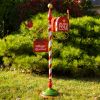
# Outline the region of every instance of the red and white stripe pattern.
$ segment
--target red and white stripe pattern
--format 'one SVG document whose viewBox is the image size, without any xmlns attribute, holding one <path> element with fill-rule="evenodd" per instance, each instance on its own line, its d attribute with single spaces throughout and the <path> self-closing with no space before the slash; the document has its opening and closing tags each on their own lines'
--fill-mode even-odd
<svg viewBox="0 0 100 100">
<path fill-rule="evenodd" d="M 49 77 L 48 88 L 52 88 L 52 38 L 51 25 L 52 13 L 51 8 L 49 8 L 48 17 L 49 24 L 48 27 L 48 61 L 49 73 Z"/>
<path fill-rule="evenodd" d="M 58 21 L 60 17 L 57 17 L 55 24 L 55 30 L 57 33 L 58 30 L 58 26 L 57 28 L 58 22 Z"/>
</svg>

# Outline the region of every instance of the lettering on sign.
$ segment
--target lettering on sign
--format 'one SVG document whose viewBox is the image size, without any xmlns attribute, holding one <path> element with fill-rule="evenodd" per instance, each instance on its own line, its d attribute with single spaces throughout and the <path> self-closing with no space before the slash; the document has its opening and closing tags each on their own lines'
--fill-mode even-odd
<svg viewBox="0 0 100 100">
<path fill-rule="evenodd" d="M 46 39 L 36 39 L 34 42 L 34 47 L 33 51 L 36 52 L 48 52 L 48 40 Z"/>
</svg>

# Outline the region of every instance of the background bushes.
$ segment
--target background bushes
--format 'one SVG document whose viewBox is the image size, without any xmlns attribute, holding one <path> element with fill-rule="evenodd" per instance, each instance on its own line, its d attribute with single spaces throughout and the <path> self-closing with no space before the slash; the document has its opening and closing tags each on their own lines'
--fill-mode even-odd
<svg viewBox="0 0 100 100">
<path fill-rule="evenodd" d="M 84 16 L 85 17 L 79 18 L 71 18 L 70 21 L 70 30 L 68 33 L 64 32 L 59 32 L 53 33 L 53 63 L 52 61 L 53 70 L 54 74 L 60 75 L 73 76 L 99 76 L 100 70 L 100 51 L 99 53 L 100 47 L 100 18 Z M 0 63 L 8 70 L 15 70 L 15 69 L 19 70 L 23 72 L 27 72 L 46 73 L 48 72 L 48 54 L 46 53 L 39 53 L 33 52 L 33 41 L 38 38 L 47 38 L 48 36 L 48 29 L 47 31 L 48 24 L 47 17 L 47 13 L 43 13 L 42 15 L 41 13 L 37 15 L 32 17 L 33 18 L 29 19 L 33 21 L 33 26 L 31 30 L 30 31 L 27 27 L 26 29 L 25 23 L 27 20 L 22 23 L 19 31 L 14 32 L 11 34 L 2 39 L 0 39 Z M 56 12 L 53 12 L 55 16 L 56 16 L 60 15 Z"/>
</svg>

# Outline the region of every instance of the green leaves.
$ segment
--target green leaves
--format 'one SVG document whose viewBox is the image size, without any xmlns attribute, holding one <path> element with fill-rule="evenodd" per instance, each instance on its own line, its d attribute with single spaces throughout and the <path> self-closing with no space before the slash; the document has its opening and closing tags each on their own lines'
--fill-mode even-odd
<svg viewBox="0 0 100 100">
<path fill-rule="evenodd" d="M 1 40 L 0 38 L 0 56 L 4 56 L 5 53 L 7 49 L 7 45 L 6 44 L 5 39 L 3 39 Z"/>
<path fill-rule="evenodd" d="M 95 58 L 96 64 L 96 65 L 100 67 L 100 55 L 99 55 Z"/>
<path fill-rule="evenodd" d="M 64 58 L 79 58 L 82 52 L 80 49 L 72 47 L 73 46 L 66 46 L 68 47 L 64 47 L 61 52 L 61 57 Z"/>
<path fill-rule="evenodd" d="M 52 50 L 53 54 L 52 55 L 53 59 L 52 66 L 54 71 L 58 74 L 62 73 L 61 72 L 65 75 L 80 75 L 88 75 L 88 73 L 91 75 L 95 73 L 96 76 L 98 72 L 99 74 L 99 70 L 100 62 L 99 64 L 100 38 L 99 40 L 100 34 L 100 23 L 98 22 L 100 19 L 96 17 L 95 18 L 93 17 L 85 16 L 81 18 L 74 18 L 70 19 L 70 26 L 71 24 L 70 31 L 68 32 L 57 32 L 53 33 Z M 3 39 L 0 39 L 0 55 L 4 65 L 10 65 L 10 67 L 27 71 L 27 70 L 34 71 L 38 73 L 46 73 L 48 68 L 48 54 L 46 53 L 37 53 L 32 51 L 33 49 L 33 42 L 35 39 L 48 38 L 48 26 L 47 13 L 43 13 L 45 14 L 39 14 L 35 16 L 34 15 L 31 19 L 33 23 L 33 26 L 31 30 L 27 29 L 25 25 L 26 20 L 21 24 L 20 29 L 19 31 L 15 32 L 14 32 Z M 59 16 L 59 14 L 54 12 L 55 16 Z"/>
</svg>

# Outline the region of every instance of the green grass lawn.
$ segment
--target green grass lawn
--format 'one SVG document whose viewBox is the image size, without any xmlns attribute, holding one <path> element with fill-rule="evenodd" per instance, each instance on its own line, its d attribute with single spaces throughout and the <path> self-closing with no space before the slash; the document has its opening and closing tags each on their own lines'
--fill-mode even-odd
<svg viewBox="0 0 100 100">
<path fill-rule="evenodd" d="M 0 74 L 0 100 L 43 100 L 40 96 L 41 91 L 42 91 L 48 88 L 47 87 L 48 77 L 46 76 L 35 75 L 29 74 L 24 74 L 14 71 L 15 72 L 7 71 L 9 72 L 1 71 Z M 55 99 L 56 100 L 100 100 L 99 95 L 100 97 L 100 79 L 91 79 L 87 78 L 83 79 L 78 79 L 60 78 L 53 78 L 53 88 L 57 90 L 61 93 L 61 95 L 60 97 Z M 99 99 L 94 99 L 97 98 Z"/>
</svg>

